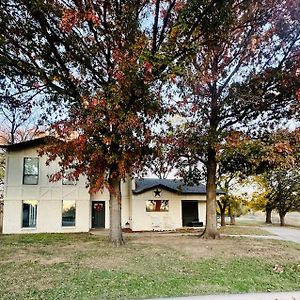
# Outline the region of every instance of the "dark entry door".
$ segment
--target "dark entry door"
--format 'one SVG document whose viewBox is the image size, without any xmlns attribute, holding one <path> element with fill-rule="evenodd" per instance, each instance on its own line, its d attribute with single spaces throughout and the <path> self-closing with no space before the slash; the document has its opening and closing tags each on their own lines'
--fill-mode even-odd
<svg viewBox="0 0 300 300">
<path fill-rule="evenodd" d="M 105 226 L 105 202 L 103 201 L 92 201 L 92 228 L 104 228 Z"/>
<path fill-rule="evenodd" d="M 198 209 L 198 202 L 196 201 L 182 201 L 182 220 L 183 226 L 193 226 L 193 222 L 199 222 Z"/>
</svg>

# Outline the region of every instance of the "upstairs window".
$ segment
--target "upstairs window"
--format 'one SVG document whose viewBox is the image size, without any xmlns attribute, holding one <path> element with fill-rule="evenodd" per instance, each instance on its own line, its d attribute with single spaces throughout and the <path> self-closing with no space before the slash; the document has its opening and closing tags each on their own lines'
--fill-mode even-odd
<svg viewBox="0 0 300 300">
<path fill-rule="evenodd" d="M 69 170 L 66 170 L 63 176 L 62 180 L 62 184 L 65 185 L 76 185 L 77 183 L 76 179 L 72 178 L 70 178 L 70 173 L 73 171 Z"/>
<path fill-rule="evenodd" d="M 23 177 L 23 184 L 28 185 L 36 185 L 38 184 L 39 168 L 39 160 L 38 158 L 26 157 L 24 158 Z"/>
</svg>

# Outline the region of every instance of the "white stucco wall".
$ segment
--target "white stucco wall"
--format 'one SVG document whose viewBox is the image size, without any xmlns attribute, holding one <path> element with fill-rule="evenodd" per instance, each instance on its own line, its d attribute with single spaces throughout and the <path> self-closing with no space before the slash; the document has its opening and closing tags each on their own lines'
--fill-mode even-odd
<svg viewBox="0 0 300 300">
<path fill-rule="evenodd" d="M 105 201 L 105 228 L 109 228 L 109 194 L 107 190 L 90 195 L 86 186 L 86 179 L 82 176 L 76 185 L 63 185 L 61 181 L 49 183 L 49 176 L 59 170 L 58 164 L 53 163 L 48 166 L 45 165 L 46 157 L 39 157 L 39 181 L 37 185 L 23 185 L 23 167 L 24 157 L 38 157 L 37 151 L 38 147 L 29 149 L 9 151 L 7 155 L 6 180 L 4 194 L 3 233 L 7 234 L 14 233 L 67 232 L 88 232 L 92 226 L 92 201 Z M 181 195 L 162 189 L 161 200 L 169 200 L 169 212 L 146 212 L 146 200 L 157 200 L 153 195 L 153 189 L 135 196 L 132 192 L 134 185 L 129 177 L 121 186 L 122 196 L 122 219 L 121 224 L 123 228 L 128 221 L 133 231 L 145 230 L 168 230 L 182 227 L 182 209 L 181 205 L 182 201 L 189 200 L 198 201 L 198 209 L 199 221 L 205 224 L 206 212 L 205 195 Z M 37 217 L 36 228 L 22 228 L 22 202 L 27 200 L 33 200 L 38 201 L 37 208 Z M 62 200 L 74 200 L 76 204 L 76 226 L 72 227 L 63 227 L 61 223 L 62 221 Z"/>
<path fill-rule="evenodd" d="M 49 166 L 45 166 L 46 156 L 39 157 L 39 180 L 37 185 L 23 185 L 23 165 L 24 157 L 38 157 L 36 150 L 37 148 L 24 149 L 26 150 L 10 151 L 7 155 L 7 179 L 5 187 L 4 215 L 3 222 L 3 233 L 47 232 L 84 232 L 88 231 L 90 227 L 89 220 L 86 216 L 90 209 L 89 204 L 90 195 L 85 187 L 85 178 L 80 178 L 76 185 L 62 185 L 61 181 L 49 183 L 49 175 L 59 170 L 57 164 L 53 163 Z M 36 228 L 22 228 L 22 201 L 27 200 L 38 200 L 37 213 L 37 223 Z M 62 227 L 61 223 L 62 219 L 62 200 L 75 200 L 76 204 L 76 227 Z"/>
<path fill-rule="evenodd" d="M 131 189 L 131 180 L 129 177 L 125 182 L 121 182 L 121 191 L 122 195 L 121 212 L 121 226 L 125 228 L 125 224 L 130 218 L 130 213 Z M 109 206 L 109 193 L 107 189 L 104 189 L 101 193 L 100 191 L 95 194 L 90 195 L 91 202 L 92 201 L 104 201 L 105 203 L 105 228 L 109 228 L 110 221 Z M 91 208 L 89 212 L 90 224 L 90 229 L 92 225 L 91 222 L 91 215 L 92 213 Z M 91 206 L 92 205 L 90 202 L 90 208 Z"/>
<path fill-rule="evenodd" d="M 161 198 L 154 198 L 152 189 L 144 193 L 133 195 L 132 200 L 132 208 L 131 210 L 132 214 L 131 227 L 133 231 L 148 230 L 171 230 L 182 227 L 182 211 L 181 202 L 185 200 L 191 200 L 198 201 L 198 209 L 199 221 L 205 223 L 206 214 L 205 205 L 205 195 L 182 195 L 170 192 L 166 190 L 162 189 Z M 169 200 L 169 212 L 146 212 L 146 200 Z"/>
<path fill-rule="evenodd" d="M 24 157 L 38 157 L 37 148 L 24 149 L 26 150 L 11 151 L 7 153 L 6 181 L 5 188 L 4 213 L 3 220 L 3 233 L 8 234 L 12 233 L 65 232 L 88 232 L 91 227 L 91 213 L 92 201 L 105 201 L 105 228 L 109 228 L 109 194 L 107 190 L 90 195 L 86 187 L 86 179 L 82 176 L 76 185 L 63 185 L 61 181 L 55 182 L 49 182 L 48 178 L 53 173 L 59 170 L 57 163 L 51 163 L 49 167 L 45 165 L 46 157 L 39 157 L 39 180 L 37 185 L 23 185 L 23 165 Z M 35 228 L 22 228 L 22 202 L 26 200 L 38 200 L 37 211 L 37 224 Z M 64 227 L 61 225 L 62 219 L 62 200 L 75 200 L 76 206 L 76 225 L 73 227 Z M 122 183 L 123 204 L 122 221 L 123 227 L 129 218 L 129 205 L 131 190 L 131 186 L 127 183 Z"/>
</svg>

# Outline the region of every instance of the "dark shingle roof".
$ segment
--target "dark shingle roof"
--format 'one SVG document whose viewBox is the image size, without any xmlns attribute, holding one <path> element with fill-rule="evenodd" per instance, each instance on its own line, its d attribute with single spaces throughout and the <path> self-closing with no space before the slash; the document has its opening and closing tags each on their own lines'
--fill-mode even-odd
<svg viewBox="0 0 300 300">
<path fill-rule="evenodd" d="M 191 186 L 189 185 L 183 184 L 185 183 L 181 180 L 171 179 L 165 179 L 145 178 L 135 178 L 135 190 L 133 190 L 133 193 L 137 194 L 142 193 L 157 187 L 181 194 L 206 194 L 206 189 L 205 185 L 201 184 Z M 217 194 L 224 194 L 224 192 L 220 190 L 217 190 Z"/>
<path fill-rule="evenodd" d="M 29 148 L 46 144 L 46 143 L 57 139 L 54 138 L 49 136 L 44 136 L 42 137 L 30 140 L 17 143 L 14 144 L 0 145 L 0 148 L 4 148 L 8 150 L 16 150 L 25 149 Z"/>
</svg>

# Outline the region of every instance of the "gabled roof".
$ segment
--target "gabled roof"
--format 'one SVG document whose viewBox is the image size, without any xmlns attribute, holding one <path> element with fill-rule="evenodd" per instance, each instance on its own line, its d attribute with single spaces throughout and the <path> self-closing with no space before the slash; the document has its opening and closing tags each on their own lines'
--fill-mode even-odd
<svg viewBox="0 0 300 300">
<path fill-rule="evenodd" d="M 13 144 L 1 145 L 0 144 L 0 148 L 3 148 L 9 150 L 16 150 L 25 149 L 33 147 L 38 146 L 45 144 L 49 141 L 55 138 L 47 136 L 44 136 L 39 138 L 38 138 L 22 142 Z"/>
<path fill-rule="evenodd" d="M 144 178 L 135 178 L 135 190 L 133 190 L 133 194 L 138 194 L 143 193 L 154 188 L 161 188 L 173 192 L 181 194 L 202 194 L 202 195 L 206 194 L 206 189 L 205 185 L 201 184 L 195 185 L 186 185 L 182 180 L 170 179 L 166 179 Z M 224 194 L 224 192 L 220 190 L 217 190 L 217 194 Z"/>
</svg>

